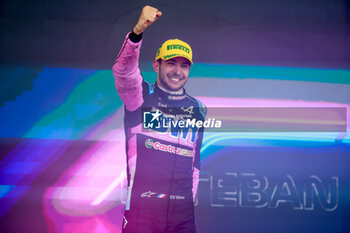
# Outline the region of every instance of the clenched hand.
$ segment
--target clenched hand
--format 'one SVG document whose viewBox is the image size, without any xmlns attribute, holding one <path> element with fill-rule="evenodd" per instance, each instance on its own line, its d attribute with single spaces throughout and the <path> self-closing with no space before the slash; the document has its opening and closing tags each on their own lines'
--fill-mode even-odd
<svg viewBox="0 0 350 233">
<path fill-rule="evenodd" d="M 141 14 L 137 23 L 133 29 L 134 33 L 139 35 L 140 34 L 144 32 L 146 28 L 153 24 L 162 14 L 162 12 L 155 8 L 150 6 L 146 5 L 142 10 Z"/>
</svg>

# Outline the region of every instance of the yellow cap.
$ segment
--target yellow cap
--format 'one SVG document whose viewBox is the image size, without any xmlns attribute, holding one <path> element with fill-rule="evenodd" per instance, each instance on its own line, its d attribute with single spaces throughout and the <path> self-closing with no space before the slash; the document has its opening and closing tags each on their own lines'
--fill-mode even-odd
<svg viewBox="0 0 350 233">
<path fill-rule="evenodd" d="M 192 50 L 190 46 L 185 42 L 178 39 L 172 39 L 165 41 L 160 47 L 157 52 L 155 60 L 161 59 L 166 60 L 176 57 L 183 57 L 187 59 L 193 64 L 192 59 Z"/>
</svg>

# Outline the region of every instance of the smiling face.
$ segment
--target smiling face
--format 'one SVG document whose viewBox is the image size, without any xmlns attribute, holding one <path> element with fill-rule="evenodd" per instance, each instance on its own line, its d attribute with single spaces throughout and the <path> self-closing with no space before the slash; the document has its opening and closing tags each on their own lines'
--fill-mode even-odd
<svg viewBox="0 0 350 233">
<path fill-rule="evenodd" d="M 154 70 L 157 72 L 157 84 L 162 87 L 169 91 L 180 91 L 183 87 L 187 81 L 191 65 L 190 61 L 185 58 L 181 57 L 176 57 L 168 60 L 161 60 L 161 62 L 155 61 L 153 63 Z"/>
</svg>

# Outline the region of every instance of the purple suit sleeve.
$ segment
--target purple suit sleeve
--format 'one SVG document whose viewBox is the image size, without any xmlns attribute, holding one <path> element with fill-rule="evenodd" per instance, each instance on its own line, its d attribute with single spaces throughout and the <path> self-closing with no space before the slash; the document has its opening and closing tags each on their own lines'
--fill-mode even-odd
<svg viewBox="0 0 350 233">
<path fill-rule="evenodd" d="M 196 197 L 198 189 L 199 180 L 200 166 L 200 152 L 202 144 L 204 129 L 205 128 L 201 128 L 199 131 L 198 136 L 196 143 L 195 156 L 194 160 L 193 173 L 193 184 L 192 188 L 193 198 L 193 202 L 195 202 Z"/>
<path fill-rule="evenodd" d="M 132 42 L 129 38 L 129 33 L 128 33 L 120 51 L 112 68 L 113 74 L 114 75 L 116 88 L 120 97 L 128 110 L 133 111 L 142 105 L 143 101 L 142 92 L 142 78 L 139 67 L 139 57 L 142 40 L 136 43 Z"/>
</svg>

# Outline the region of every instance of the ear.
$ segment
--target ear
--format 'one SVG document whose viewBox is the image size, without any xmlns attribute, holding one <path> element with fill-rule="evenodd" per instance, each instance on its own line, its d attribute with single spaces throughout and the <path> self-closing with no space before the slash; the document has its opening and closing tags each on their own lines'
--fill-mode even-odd
<svg viewBox="0 0 350 233">
<path fill-rule="evenodd" d="M 160 65 L 158 61 L 153 61 L 153 63 L 152 63 L 154 71 L 157 73 L 159 72 L 159 67 Z"/>
</svg>

